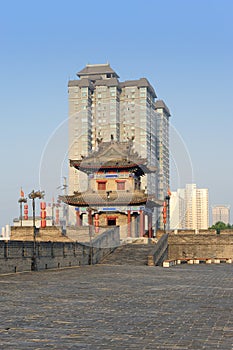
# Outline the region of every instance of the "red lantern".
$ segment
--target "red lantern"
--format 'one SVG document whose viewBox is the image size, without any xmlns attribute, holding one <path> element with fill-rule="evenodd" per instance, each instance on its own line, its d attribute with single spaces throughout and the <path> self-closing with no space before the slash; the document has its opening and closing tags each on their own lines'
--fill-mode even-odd
<svg viewBox="0 0 233 350">
<path fill-rule="evenodd" d="M 46 221 L 47 220 L 43 219 L 41 221 L 41 228 L 45 228 L 46 226 Z"/>
<path fill-rule="evenodd" d="M 24 220 L 28 220 L 28 206 L 26 203 L 24 206 Z"/>
<path fill-rule="evenodd" d="M 41 223 L 41 228 L 45 228 L 46 226 L 46 204 L 45 202 L 41 202 L 40 204 L 41 212 L 41 220 L 42 218 Z"/>
<path fill-rule="evenodd" d="M 166 224 L 167 212 L 167 205 L 165 201 L 163 204 L 163 223 Z"/>
<path fill-rule="evenodd" d="M 45 210 L 46 208 L 46 203 L 45 202 L 41 202 L 40 205 L 41 210 Z"/>
<path fill-rule="evenodd" d="M 42 211 L 41 212 L 41 217 L 42 219 L 46 219 L 46 211 L 44 210 Z"/>
</svg>

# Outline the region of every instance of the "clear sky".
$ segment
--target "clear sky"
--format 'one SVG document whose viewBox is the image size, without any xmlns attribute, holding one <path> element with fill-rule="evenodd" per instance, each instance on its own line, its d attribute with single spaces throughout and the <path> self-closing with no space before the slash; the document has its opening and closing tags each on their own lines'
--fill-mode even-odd
<svg viewBox="0 0 233 350">
<path fill-rule="evenodd" d="M 38 189 L 41 185 L 39 180 L 42 154 L 48 141 L 62 122 L 65 131 L 68 107 L 67 82 L 88 63 L 110 63 L 123 80 L 147 77 L 154 87 L 158 97 L 166 102 L 172 114 L 171 121 L 172 127 L 179 133 L 190 155 L 194 174 L 193 181 L 200 188 L 209 188 L 210 204 L 230 204 L 233 212 L 233 162 L 232 158 L 233 142 L 233 0 L 147 0 L 143 1 L 133 0 L 112 2 L 108 1 L 46 0 L 35 1 L 27 0 L 1 1 L 0 16 L 0 94 L 1 98 L 0 109 L 1 122 L 0 141 L 1 168 L 0 179 L 0 226 L 11 223 L 13 218 L 19 215 L 18 201 L 21 185 L 26 195 L 33 189 Z"/>
</svg>

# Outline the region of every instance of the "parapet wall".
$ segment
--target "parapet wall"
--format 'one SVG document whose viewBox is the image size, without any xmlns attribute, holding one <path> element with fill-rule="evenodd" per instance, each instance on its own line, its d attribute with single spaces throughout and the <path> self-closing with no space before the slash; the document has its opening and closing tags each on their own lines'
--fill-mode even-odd
<svg viewBox="0 0 233 350">
<path fill-rule="evenodd" d="M 168 235 L 168 259 L 196 258 L 233 258 L 233 233 L 215 234 L 210 233 L 200 234 L 176 234 L 172 233 Z"/>
<path fill-rule="evenodd" d="M 37 271 L 38 270 L 76 266 L 94 264 L 98 263 L 102 258 L 110 253 L 120 242 L 119 227 L 115 227 L 106 231 L 87 244 L 75 242 L 38 242 L 34 245 L 34 241 L 0 241 L 0 274 L 7 273 L 27 271 L 31 271 L 35 266 Z"/>
<path fill-rule="evenodd" d="M 50 227 L 43 228 L 39 228 L 36 233 L 36 240 L 38 241 L 42 241 L 65 242 L 72 241 L 72 239 L 62 234 L 60 227 L 52 226 L 48 226 Z M 34 231 L 33 227 L 27 226 L 20 227 L 16 226 L 18 227 L 11 227 L 11 231 L 10 240 L 21 241 L 33 241 L 34 237 Z"/>
<path fill-rule="evenodd" d="M 165 235 L 161 236 L 154 248 L 153 250 L 152 248 L 151 254 L 148 255 L 148 264 L 149 266 L 153 266 L 162 265 L 163 261 L 168 258 L 168 234 L 163 234 Z"/>
</svg>

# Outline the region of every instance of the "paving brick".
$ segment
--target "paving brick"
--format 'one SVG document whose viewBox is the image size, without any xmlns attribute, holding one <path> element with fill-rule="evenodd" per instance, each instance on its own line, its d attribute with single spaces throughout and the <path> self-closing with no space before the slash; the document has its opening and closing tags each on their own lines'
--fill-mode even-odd
<svg viewBox="0 0 233 350">
<path fill-rule="evenodd" d="M 157 267 L 122 265 L 104 265 L 86 266 L 61 270 L 50 270 L 0 276 L 1 307 L 0 312 L 0 349 L 91 349 L 141 349 L 183 349 L 210 349 L 233 350 L 233 284 L 232 276 L 233 268 L 231 264 L 191 265 L 184 264 L 167 269 Z"/>
</svg>

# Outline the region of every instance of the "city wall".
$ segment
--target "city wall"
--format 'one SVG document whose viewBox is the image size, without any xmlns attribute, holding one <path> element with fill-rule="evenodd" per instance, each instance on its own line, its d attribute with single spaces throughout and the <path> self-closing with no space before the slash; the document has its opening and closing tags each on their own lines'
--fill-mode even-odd
<svg viewBox="0 0 233 350">
<path fill-rule="evenodd" d="M 99 262 L 117 246 L 120 244 L 119 227 L 115 227 L 106 231 L 88 243 L 72 242 L 35 242 L 35 246 L 33 241 L 18 241 L 14 240 L 6 241 L 0 241 L 0 274 L 16 272 L 30 271 L 36 267 L 36 270 L 40 270 L 85 265 L 95 264 Z"/>
<path fill-rule="evenodd" d="M 178 234 L 170 233 L 168 236 L 168 259 L 173 259 L 198 258 L 233 258 L 233 232 L 224 232 L 226 233 L 216 234 L 210 233 L 198 234 L 182 233 Z"/>
<path fill-rule="evenodd" d="M 36 230 L 36 239 L 38 242 L 42 241 L 65 242 L 72 241 L 67 235 L 63 235 L 61 230 L 60 227 L 52 226 L 51 226 L 44 228 L 40 228 Z M 17 226 L 12 226 L 11 229 L 10 236 L 10 240 L 19 241 L 33 241 L 34 239 L 34 228 L 31 226 L 25 226 L 21 227 Z"/>
</svg>

